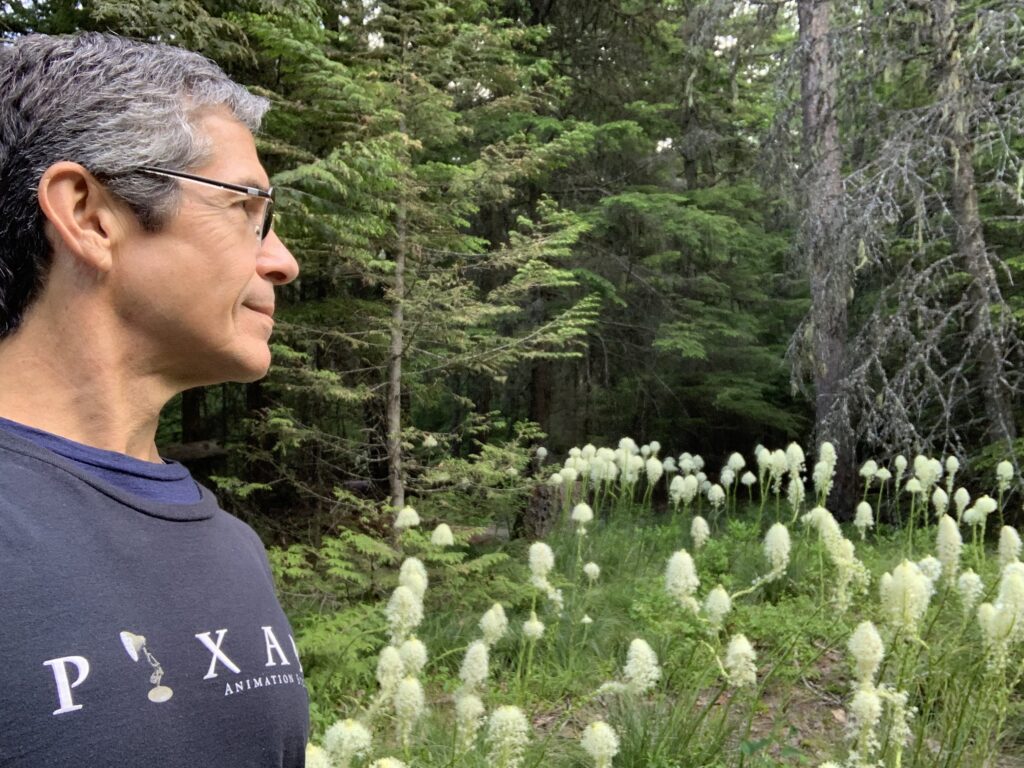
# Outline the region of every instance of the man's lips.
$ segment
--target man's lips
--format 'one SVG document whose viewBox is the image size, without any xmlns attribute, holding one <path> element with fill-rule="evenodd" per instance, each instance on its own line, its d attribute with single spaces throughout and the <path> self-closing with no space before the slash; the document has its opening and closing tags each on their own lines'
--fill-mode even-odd
<svg viewBox="0 0 1024 768">
<path fill-rule="evenodd" d="M 243 306 L 250 310 L 267 316 L 272 319 L 274 314 L 274 305 L 259 305 L 246 303 Z"/>
</svg>

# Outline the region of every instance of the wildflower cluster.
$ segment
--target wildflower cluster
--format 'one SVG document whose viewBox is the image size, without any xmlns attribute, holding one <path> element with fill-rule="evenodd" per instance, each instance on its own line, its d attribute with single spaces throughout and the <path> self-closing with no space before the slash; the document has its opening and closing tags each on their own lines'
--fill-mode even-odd
<svg viewBox="0 0 1024 768">
<path fill-rule="evenodd" d="M 869 573 L 861 561 L 856 558 L 854 544 L 844 537 L 838 524 L 830 512 L 819 505 L 803 516 L 802 522 L 814 528 L 819 533 L 819 538 L 836 570 L 836 575 L 833 599 L 840 611 L 845 611 L 849 606 L 854 592 L 863 593 L 867 589 L 870 579 Z"/>
</svg>

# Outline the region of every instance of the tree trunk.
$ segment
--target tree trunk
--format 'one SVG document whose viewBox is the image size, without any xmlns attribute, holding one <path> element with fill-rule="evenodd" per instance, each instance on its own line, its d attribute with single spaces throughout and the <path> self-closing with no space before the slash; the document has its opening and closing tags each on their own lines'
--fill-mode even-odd
<svg viewBox="0 0 1024 768">
<path fill-rule="evenodd" d="M 987 257 L 986 246 L 979 210 L 973 163 L 973 143 L 969 134 L 970 93 L 964 84 L 968 76 L 963 65 L 956 26 L 957 0 L 933 0 L 933 16 L 937 74 L 940 97 L 944 104 L 944 140 L 951 163 L 951 201 L 956 230 L 955 241 L 958 255 L 972 279 L 971 288 L 975 308 L 970 319 L 973 333 L 980 342 L 980 359 L 988 437 L 991 442 L 1016 439 L 1016 429 L 1005 378 L 1003 350 L 998 340 L 1001 335 L 992 323 L 991 305 L 1000 301 L 1000 293 L 996 277 Z"/>
<path fill-rule="evenodd" d="M 396 228 L 397 242 L 396 246 L 392 304 L 392 314 L 388 374 L 388 390 L 386 406 L 386 418 L 389 487 L 392 507 L 399 509 L 405 506 L 401 448 L 402 426 L 401 399 L 401 382 L 404 345 L 404 311 L 406 251 L 405 211 L 404 204 L 398 207 Z"/>
<path fill-rule="evenodd" d="M 812 340 L 811 349 L 814 363 L 815 423 L 817 442 L 829 441 L 835 446 L 839 460 L 829 504 L 838 518 L 851 517 L 854 494 L 854 448 L 849 412 L 842 388 L 847 362 L 848 311 L 853 275 L 851 255 L 843 240 L 844 207 L 840 148 L 836 113 L 837 78 L 830 48 L 830 22 L 831 0 L 798 0 L 799 36 L 803 56 L 801 86 L 802 132 L 805 167 L 803 189 L 805 202 L 803 240 L 810 276 Z"/>
<path fill-rule="evenodd" d="M 205 437 L 202 421 L 202 413 L 205 397 L 205 388 L 199 387 L 183 391 L 181 401 L 181 407 L 182 443 L 189 443 L 201 440 Z"/>
</svg>

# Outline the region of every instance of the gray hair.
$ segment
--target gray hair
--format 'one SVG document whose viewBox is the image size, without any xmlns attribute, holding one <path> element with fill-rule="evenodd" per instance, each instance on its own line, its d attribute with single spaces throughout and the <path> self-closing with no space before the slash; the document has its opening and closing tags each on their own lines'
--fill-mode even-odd
<svg viewBox="0 0 1024 768">
<path fill-rule="evenodd" d="M 28 35 L 0 48 L 0 340 L 17 329 L 29 304 L 41 293 L 52 258 L 52 248 L 44 233 L 45 218 L 38 204 L 37 187 L 45 170 L 58 161 L 77 161 L 134 211 L 143 227 L 156 232 L 178 206 L 177 186 L 174 180 L 131 172 L 145 164 L 183 171 L 201 165 L 209 158 L 209 146 L 193 125 L 205 110 L 222 105 L 255 133 L 269 104 L 232 81 L 215 63 L 195 53 L 165 45 L 136 42 L 108 34 L 90 33 L 67 36 Z"/>
</svg>

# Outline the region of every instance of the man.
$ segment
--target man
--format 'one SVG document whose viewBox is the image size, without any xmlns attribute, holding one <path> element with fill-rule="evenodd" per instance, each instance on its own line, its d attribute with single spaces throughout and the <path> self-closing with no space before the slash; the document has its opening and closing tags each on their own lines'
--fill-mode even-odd
<svg viewBox="0 0 1024 768">
<path fill-rule="evenodd" d="M 229 80 L 214 64 L 190 52 L 97 34 L 67 37 L 28 36 L 0 48 L 0 664 L 0 766 L 139 766 L 237 768 L 303 765 L 309 701 L 290 627 L 276 600 L 264 550 L 251 529 L 219 509 L 210 492 L 197 486 L 181 465 L 162 463 L 154 442 L 160 409 L 176 394 L 197 385 L 258 379 L 268 371 L 275 287 L 295 280 L 299 266 L 272 230 L 272 194 L 252 137 L 268 104 Z"/>
</svg>

